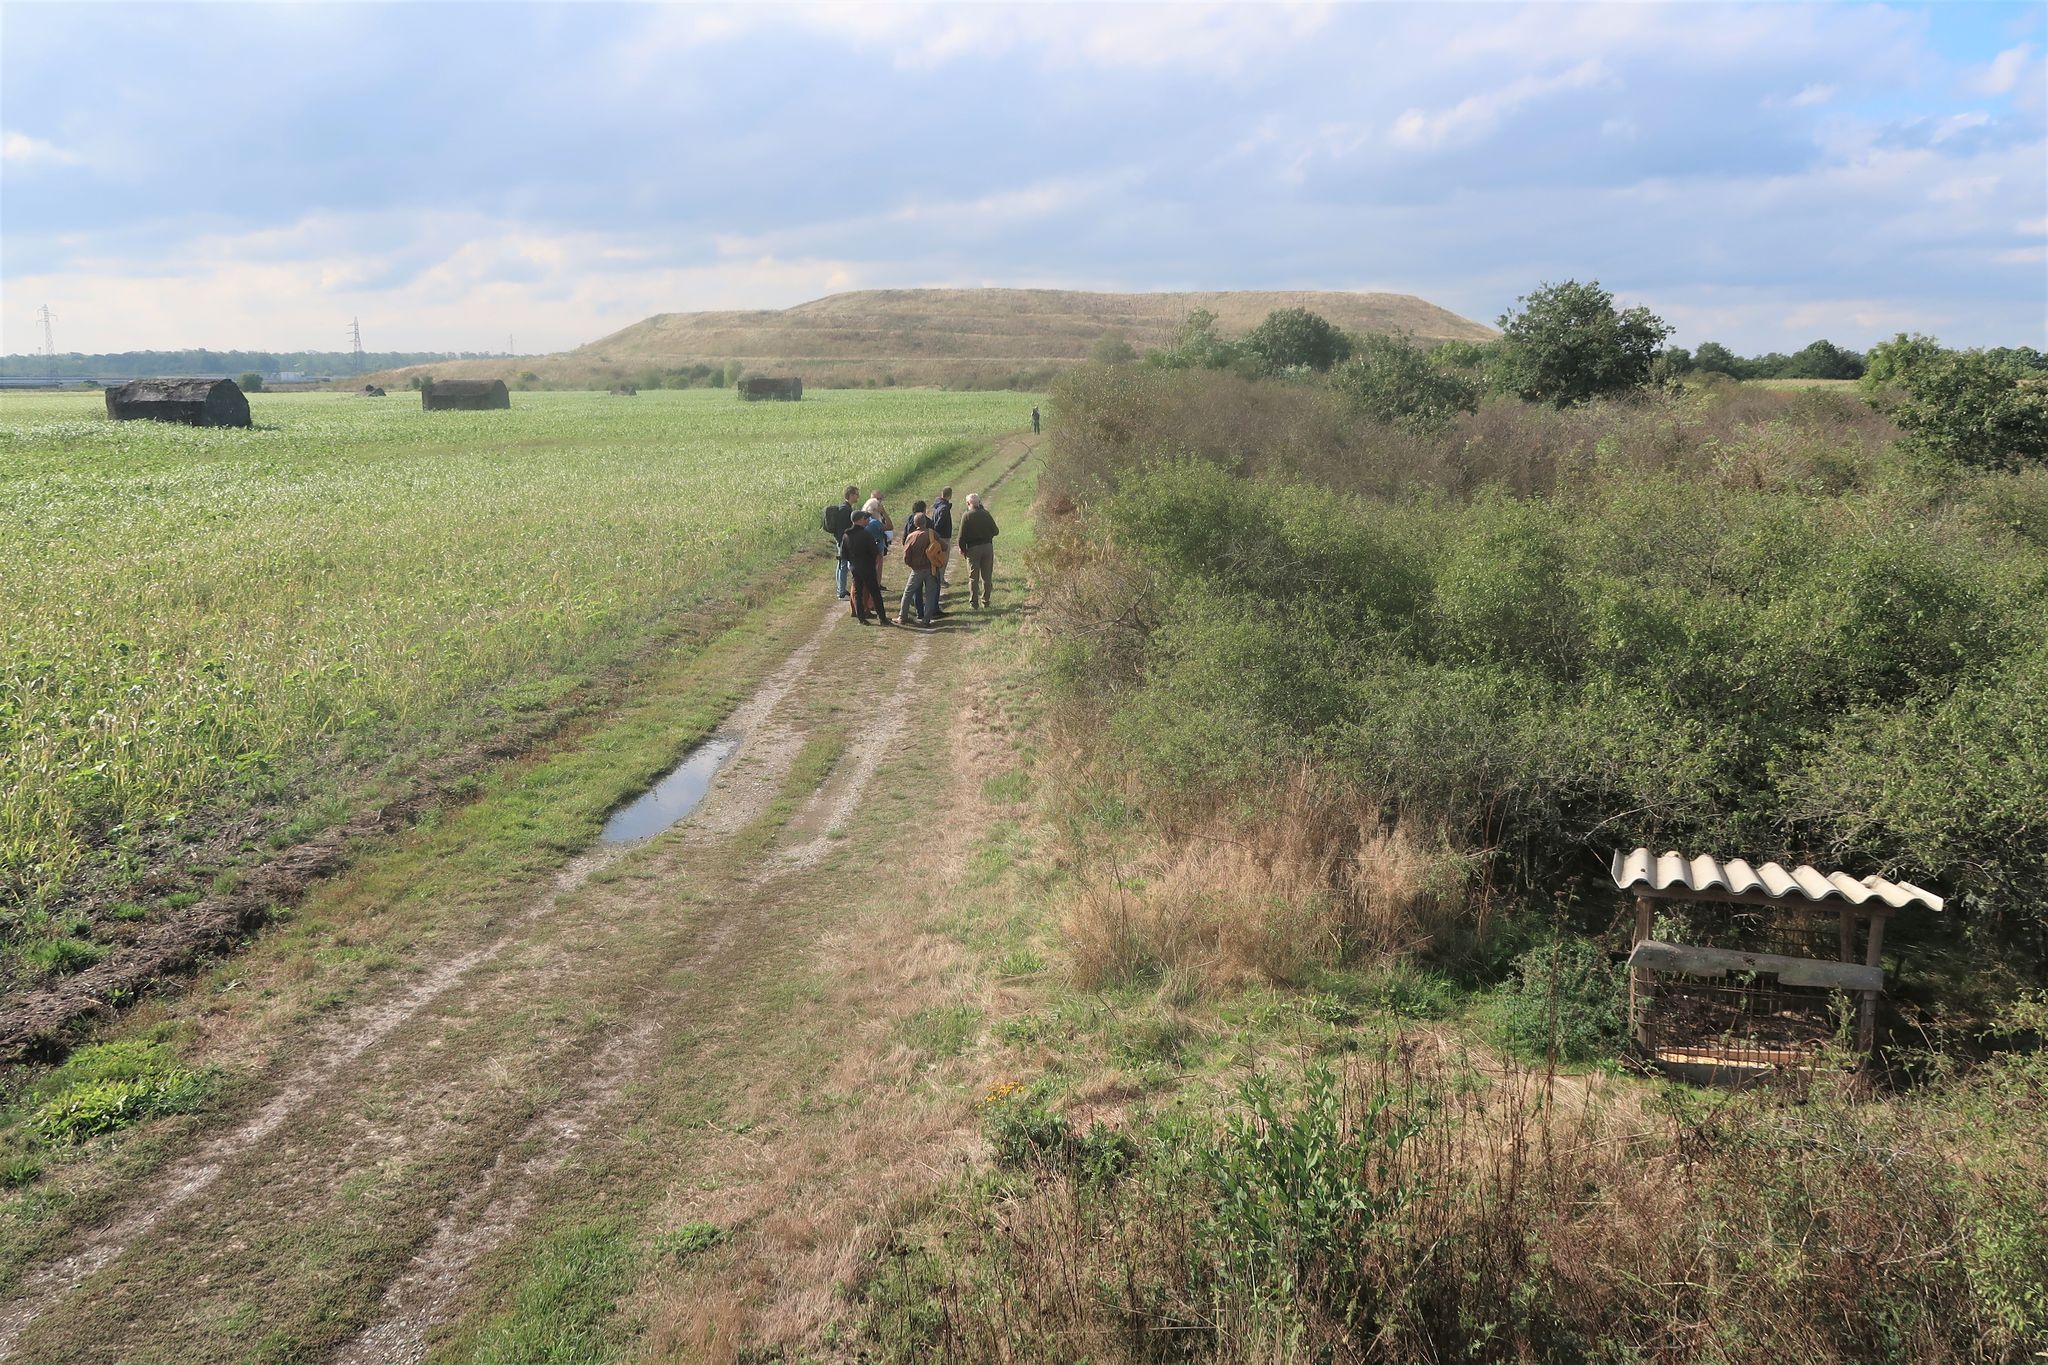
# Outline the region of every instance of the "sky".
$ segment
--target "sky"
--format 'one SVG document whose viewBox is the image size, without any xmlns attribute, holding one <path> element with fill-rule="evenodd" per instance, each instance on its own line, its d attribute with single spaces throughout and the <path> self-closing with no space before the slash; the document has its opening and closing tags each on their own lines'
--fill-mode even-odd
<svg viewBox="0 0 2048 1365">
<path fill-rule="evenodd" d="M 778 307 L 858 288 L 989 285 L 1123 290 L 1332 288 L 1408 292 L 1489 323 L 1543 282 L 1589 278 L 1672 323 L 1678 344 L 1790 351 L 1820 336 L 1860 348 L 1903 329 L 1962 346 L 2048 342 L 2048 4 L 1198 4 L 1088 5 L 0 4 L 0 352 L 37 351 L 47 304 L 59 352 L 170 348 L 345 349 L 352 317 L 369 349 L 557 351 L 662 311 Z"/>
</svg>

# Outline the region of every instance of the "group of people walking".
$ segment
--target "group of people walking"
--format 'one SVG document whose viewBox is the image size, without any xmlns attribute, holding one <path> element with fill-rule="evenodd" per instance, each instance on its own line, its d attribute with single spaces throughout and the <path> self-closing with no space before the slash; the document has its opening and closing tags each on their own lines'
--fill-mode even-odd
<svg viewBox="0 0 2048 1365">
<path fill-rule="evenodd" d="M 947 615 L 941 601 L 956 546 L 970 567 L 970 604 L 975 610 L 992 604 L 993 542 L 999 532 L 996 522 L 978 494 L 967 494 L 964 511 L 956 526 L 951 486 L 928 501 L 914 501 L 899 544 L 908 575 L 894 621 L 907 626 L 913 617 L 924 627 Z M 825 508 L 821 527 L 837 546 L 836 586 L 839 598 L 849 602 L 854 617 L 865 625 L 873 615 L 883 627 L 892 624 L 881 579 L 882 565 L 897 542 L 897 527 L 877 490 L 861 505 L 857 486 L 847 486 L 842 500 Z"/>
</svg>

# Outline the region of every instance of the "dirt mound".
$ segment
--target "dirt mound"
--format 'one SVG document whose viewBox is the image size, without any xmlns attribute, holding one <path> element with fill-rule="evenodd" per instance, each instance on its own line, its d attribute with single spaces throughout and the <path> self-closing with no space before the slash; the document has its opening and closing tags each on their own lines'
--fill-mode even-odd
<svg viewBox="0 0 2048 1365">
<path fill-rule="evenodd" d="M 1245 332 L 1276 308 L 1305 307 L 1352 331 L 1410 334 L 1424 341 L 1490 338 L 1493 330 L 1411 295 L 1341 291 L 1224 291 L 1114 294 L 1064 290 L 990 288 L 875 290 L 837 294 L 786 309 L 659 314 L 570 352 L 520 362 L 543 383 L 609 387 L 644 374 L 698 365 L 802 375 L 812 386 L 869 382 L 956 387 L 1037 387 L 1063 367 L 1081 361 L 1104 334 L 1119 333 L 1140 350 L 1167 343 L 1187 313 L 1199 307 L 1212 311 L 1227 334 Z M 414 372 L 449 378 L 504 369 L 503 361 L 448 362 L 387 372 L 379 382 L 403 384 Z"/>
</svg>

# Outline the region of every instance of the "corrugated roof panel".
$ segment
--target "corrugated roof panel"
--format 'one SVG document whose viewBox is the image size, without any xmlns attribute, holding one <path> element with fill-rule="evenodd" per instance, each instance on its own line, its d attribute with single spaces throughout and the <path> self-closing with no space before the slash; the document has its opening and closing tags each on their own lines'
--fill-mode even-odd
<svg viewBox="0 0 2048 1365">
<path fill-rule="evenodd" d="M 1673 850 L 1655 856 L 1644 846 L 1626 854 L 1616 851 L 1610 868 L 1616 885 L 1626 890 L 1640 885 L 1661 893 L 1675 888 L 1697 892 L 1724 892 L 1735 895 L 1760 895 L 1779 900 L 1840 901 L 1859 906 L 1876 899 L 1894 910 L 1917 904 L 1938 912 L 1944 908 L 1944 899 L 1909 882 L 1895 882 L 1873 875 L 1859 880 L 1840 872 L 1824 873 L 1806 864 L 1788 870 L 1773 861 L 1755 867 L 1740 858 L 1722 860 L 1706 854 L 1688 858 Z"/>
</svg>

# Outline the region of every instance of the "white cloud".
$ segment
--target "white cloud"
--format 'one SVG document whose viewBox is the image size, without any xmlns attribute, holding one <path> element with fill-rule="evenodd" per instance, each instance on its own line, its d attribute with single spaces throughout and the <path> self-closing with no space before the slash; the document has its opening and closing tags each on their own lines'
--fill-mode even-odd
<svg viewBox="0 0 2048 1365">
<path fill-rule="evenodd" d="M 1937 121 L 1929 137 L 1930 143 L 1938 144 L 1946 141 L 1963 132 L 1988 125 L 1991 117 L 1983 111 L 1968 111 L 1945 117 Z"/>
<path fill-rule="evenodd" d="M 1813 84 L 1803 88 L 1789 100 L 1789 106 L 1796 108 L 1812 107 L 1825 103 L 1834 98 L 1837 92 L 1837 87 L 1829 84 Z"/>
<path fill-rule="evenodd" d="M 21 164 L 35 164 L 73 165 L 82 163 L 81 157 L 48 141 L 17 132 L 10 131 L 0 137 L 0 161 Z"/>
<path fill-rule="evenodd" d="M 1019 51 L 1034 53 L 1042 63 L 1064 65 L 1078 60 L 1104 68 L 1180 68 L 1228 74 L 1302 43 L 1324 27 L 1335 8 L 1329 3 L 1278 3 L 1270 4 L 1149 4 L 1051 5 L 917 4 L 913 5 L 817 4 L 793 12 L 799 21 L 861 47 L 886 49 L 900 67 L 931 67 L 968 57 L 1001 57 Z"/>
<path fill-rule="evenodd" d="M 1470 96 L 1449 107 L 1434 111 L 1413 107 L 1396 118 L 1388 135 L 1394 144 L 1413 149 L 1431 149 L 1474 142 L 1486 136 L 1506 118 L 1530 102 L 1563 92 L 1584 89 L 1614 80 L 1604 64 L 1597 60 L 1587 60 L 1553 76 L 1525 76 L 1499 88 Z"/>
<path fill-rule="evenodd" d="M 1966 87 L 1976 93 L 1987 95 L 2000 95 L 2012 92 L 2018 84 L 2032 54 L 2032 44 L 2023 43 L 2017 46 L 2000 52 L 1990 63 L 1972 72 L 1965 81 Z"/>
<path fill-rule="evenodd" d="M 570 349 L 658 311 L 786 306 L 867 283 L 867 266 L 829 257 L 715 254 L 698 265 L 661 265 L 647 243 L 592 233 L 550 233 L 516 224 L 448 214 L 423 226 L 431 239 L 423 268 L 391 278 L 389 253 L 349 245 L 381 238 L 390 221 L 380 216 L 312 218 L 280 231 L 206 236 L 179 250 L 136 259 L 100 258 L 79 261 L 62 274 L 9 277 L 9 293 L 50 300 L 66 317 L 67 345 L 83 351 L 184 347 L 303 346 L 340 333 L 348 318 L 360 315 L 370 348 L 496 350 L 512 332 L 526 351 Z M 278 253 L 283 241 L 318 245 L 301 256 Z M 0 350 L 32 349 L 6 334 Z"/>
</svg>

